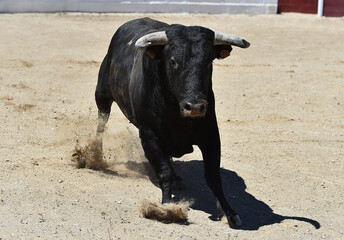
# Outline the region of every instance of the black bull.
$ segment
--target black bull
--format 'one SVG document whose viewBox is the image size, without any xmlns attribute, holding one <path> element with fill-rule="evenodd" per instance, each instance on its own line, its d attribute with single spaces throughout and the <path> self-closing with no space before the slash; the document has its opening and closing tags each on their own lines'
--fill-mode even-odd
<svg viewBox="0 0 344 240">
<path fill-rule="evenodd" d="M 139 129 L 139 134 L 144 152 L 155 172 L 162 191 L 162 203 L 170 202 L 173 182 L 178 184 L 181 180 L 176 174 L 172 166 L 171 157 L 180 157 L 185 154 L 193 152 L 193 145 L 197 145 L 200 149 L 204 158 L 205 179 L 217 200 L 218 213 L 220 218 L 225 214 L 231 226 L 240 226 L 242 221 L 226 200 L 223 192 L 220 174 L 220 140 L 215 111 L 215 102 L 212 87 L 212 64 L 214 59 L 222 59 L 230 55 L 232 45 L 244 48 L 249 46 L 248 42 L 233 35 L 213 31 L 209 29 L 197 26 L 188 27 L 181 25 L 170 25 L 147 18 L 130 21 L 124 24 L 117 30 L 112 39 L 106 56 L 101 64 L 95 96 L 99 112 L 99 122 L 97 132 L 100 136 L 110 115 L 111 105 L 115 101 L 129 121 Z"/>
</svg>

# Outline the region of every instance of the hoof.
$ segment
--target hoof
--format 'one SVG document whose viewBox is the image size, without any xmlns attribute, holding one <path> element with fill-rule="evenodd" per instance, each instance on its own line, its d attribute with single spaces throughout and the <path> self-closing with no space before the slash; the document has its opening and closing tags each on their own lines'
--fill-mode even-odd
<svg viewBox="0 0 344 240">
<path fill-rule="evenodd" d="M 228 218 L 228 222 L 231 227 L 238 227 L 242 226 L 242 222 L 239 216 L 237 215 L 233 216 L 231 216 Z"/>
<path fill-rule="evenodd" d="M 221 220 L 225 215 L 225 213 L 222 208 L 219 202 L 217 200 L 216 206 L 217 204 L 217 219 L 221 221 Z"/>
<path fill-rule="evenodd" d="M 220 222 L 221 220 L 225 215 L 225 214 L 222 209 L 218 209 L 217 212 L 217 218 Z"/>
</svg>

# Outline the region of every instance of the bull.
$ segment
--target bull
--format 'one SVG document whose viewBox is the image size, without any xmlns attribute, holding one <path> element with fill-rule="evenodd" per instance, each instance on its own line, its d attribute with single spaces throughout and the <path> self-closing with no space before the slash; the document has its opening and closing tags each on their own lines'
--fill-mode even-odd
<svg viewBox="0 0 344 240">
<path fill-rule="evenodd" d="M 171 25 L 148 18 L 143 18 L 130 21 L 119 27 L 113 36 L 106 55 L 99 70 L 98 81 L 95 93 L 95 98 L 98 109 L 98 120 L 97 135 L 101 136 L 110 115 L 112 103 L 115 101 L 128 120 L 138 128 L 140 140 L 146 157 L 154 170 L 160 187 L 162 191 L 162 203 L 170 202 L 172 197 L 172 183 L 181 183 L 182 179 L 176 174 L 171 161 L 172 157 L 180 157 L 185 154 L 193 152 L 193 145 L 198 146 L 203 155 L 206 182 L 216 198 L 217 202 L 218 218 L 226 216 L 231 227 L 240 226 L 242 223 L 239 216 L 230 206 L 223 192 L 220 174 L 220 140 L 218 126 L 215 111 L 215 101 L 212 86 L 213 59 L 223 59 L 229 56 L 233 46 L 244 48 L 250 47 L 249 42 L 231 34 L 216 32 L 200 26 L 187 26 L 176 24 Z"/>
</svg>

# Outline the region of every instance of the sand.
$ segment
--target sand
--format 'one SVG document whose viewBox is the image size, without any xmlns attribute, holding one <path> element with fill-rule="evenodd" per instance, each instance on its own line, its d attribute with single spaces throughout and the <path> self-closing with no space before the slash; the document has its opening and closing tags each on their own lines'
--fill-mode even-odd
<svg viewBox="0 0 344 240">
<path fill-rule="evenodd" d="M 0 150 L 0 239 L 243 239 L 344 239 L 344 44 L 344 18 L 319 18 L 314 15 L 287 14 L 281 15 L 182 15 L 98 14 L 0 14 L 0 117 L 1 127 Z M 98 70 L 112 36 L 119 26 L 129 20 L 143 16 L 149 16 L 162 21 L 192 25 L 201 25 L 215 30 L 232 33 L 247 39 L 252 45 L 247 49 L 235 48 L 228 59 L 215 61 L 213 82 L 216 99 L 216 108 L 222 143 L 222 178 L 227 198 L 240 215 L 243 222 L 242 229 L 231 229 L 225 221 L 214 221 L 215 201 L 204 181 L 202 159 L 198 149 L 193 153 L 174 160 L 179 174 L 185 179 L 187 188 L 175 193 L 177 197 L 191 202 L 187 223 L 163 223 L 143 217 L 139 210 L 143 199 L 158 203 L 161 199 L 161 192 L 141 149 L 137 129 L 127 121 L 116 105 L 113 105 L 112 112 L 104 137 L 104 159 L 109 167 L 99 170 L 76 168 L 71 159 L 76 143 L 84 146 L 95 137 L 97 112 L 94 99 Z"/>
</svg>

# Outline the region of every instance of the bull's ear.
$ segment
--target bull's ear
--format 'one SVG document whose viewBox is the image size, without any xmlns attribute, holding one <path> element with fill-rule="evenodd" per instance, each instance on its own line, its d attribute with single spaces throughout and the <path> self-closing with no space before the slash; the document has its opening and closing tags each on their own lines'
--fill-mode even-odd
<svg viewBox="0 0 344 240">
<path fill-rule="evenodd" d="M 229 45 L 217 45 L 219 46 L 215 46 L 215 58 L 219 59 L 223 59 L 228 57 L 229 55 L 230 57 L 230 52 L 232 51 L 232 47 Z"/>
<path fill-rule="evenodd" d="M 156 55 L 156 53 L 150 49 L 147 49 L 146 51 L 146 55 L 152 59 L 155 59 Z"/>
<path fill-rule="evenodd" d="M 152 59 L 158 58 L 162 56 L 161 55 L 163 50 L 163 46 L 151 46 L 146 48 L 146 52 L 145 52 L 148 57 Z"/>
</svg>

